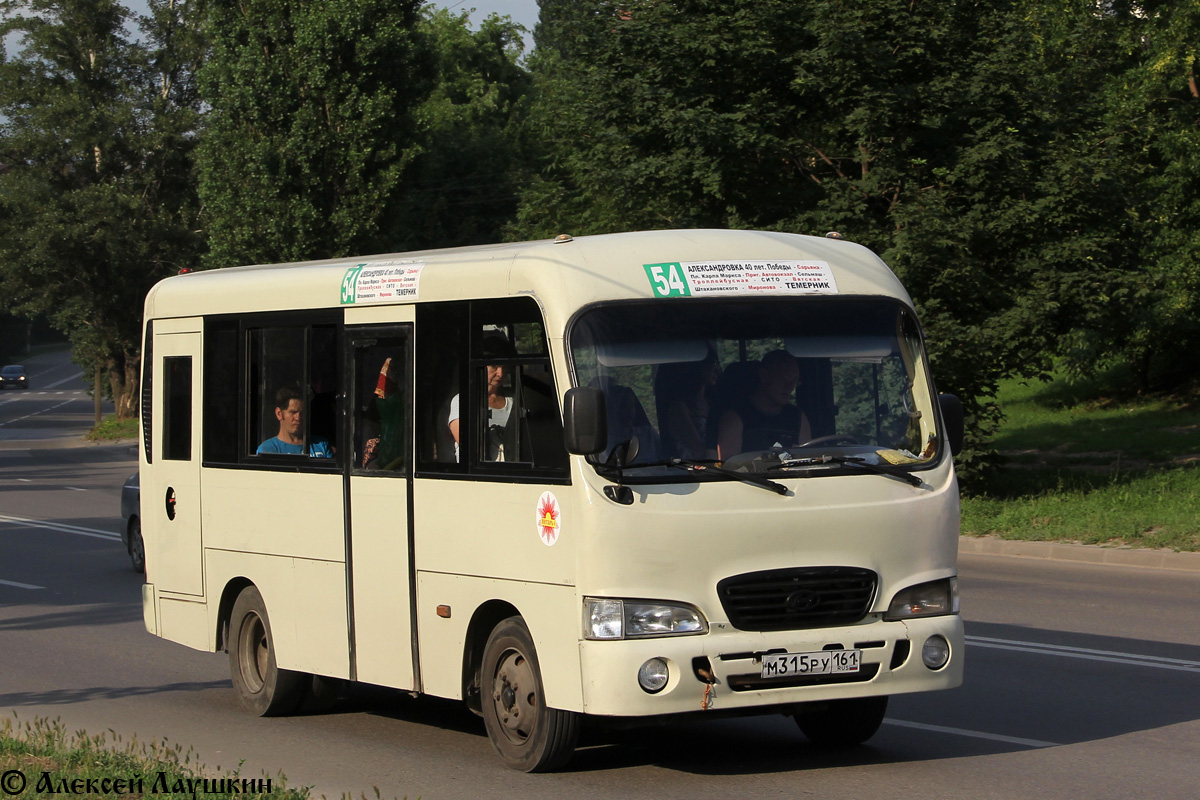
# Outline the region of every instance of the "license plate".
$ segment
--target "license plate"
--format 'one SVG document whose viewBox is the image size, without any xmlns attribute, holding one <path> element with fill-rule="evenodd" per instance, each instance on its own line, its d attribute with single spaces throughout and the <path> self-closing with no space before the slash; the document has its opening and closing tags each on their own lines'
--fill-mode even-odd
<svg viewBox="0 0 1200 800">
<path fill-rule="evenodd" d="M 861 668 L 861 650 L 832 650 L 825 651 L 798 653 L 783 653 L 764 655 L 762 660 L 761 677 L 766 678 L 846 673 L 857 673 Z"/>
</svg>

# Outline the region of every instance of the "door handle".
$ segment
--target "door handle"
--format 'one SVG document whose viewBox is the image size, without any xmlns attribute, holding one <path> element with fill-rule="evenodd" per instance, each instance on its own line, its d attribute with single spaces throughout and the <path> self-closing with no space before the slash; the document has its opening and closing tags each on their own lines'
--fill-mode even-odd
<svg viewBox="0 0 1200 800">
<path fill-rule="evenodd" d="M 166 492 L 165 505 L 166 513 L 168 520 L 174 520 L 176 513 L 176 497 L 174 487 L 168 487 Z"/>
</svg>

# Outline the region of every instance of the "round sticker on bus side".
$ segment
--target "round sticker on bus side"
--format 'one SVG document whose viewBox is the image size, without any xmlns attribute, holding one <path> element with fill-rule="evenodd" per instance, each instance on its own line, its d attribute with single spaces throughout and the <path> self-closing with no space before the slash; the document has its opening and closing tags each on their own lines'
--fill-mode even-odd
<svg viewBox="0 0 1200 800">
<path fill-rule="evenodd" d="M 556 543 L 561 532 L 561 512 L 558 500 L 553 493 L 546 491 L 540 496 L 537 506 L 537 526 L 539 537 L 545 545 L 552 546 Z"/>
</svg>

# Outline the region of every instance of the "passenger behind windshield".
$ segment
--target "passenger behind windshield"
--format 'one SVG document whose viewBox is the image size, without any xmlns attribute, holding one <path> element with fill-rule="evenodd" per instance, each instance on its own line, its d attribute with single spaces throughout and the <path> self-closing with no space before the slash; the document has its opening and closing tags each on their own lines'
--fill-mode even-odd
<svg viewBox="0 0 1200 800">
<path fill-rule="evenodd" d="M 655 378 L 655 398 L 663 453 L 668 456 L 689 459 L 702 459 L 707 457 L 706 439 L 712 400 L 710 393 L 722 373 L 715 350 L 710 344 L 706 358 L 701 361 L 667 363 L 659 366 Z"/>
<path fill-rule="evenodd" d="M 795 358 L 782 349 L 766 353 L 756 373 L 757 384 L 739 399 L 735 398 L 717 421 L 715 440 L 718 459 L 723 461 L 739 453 L 765 451 L 777 446 L 787 448 L 808 441 L 811 437 L 809 421 L 791 400 L 799 379 L 799 365 Z"/>
</svg>

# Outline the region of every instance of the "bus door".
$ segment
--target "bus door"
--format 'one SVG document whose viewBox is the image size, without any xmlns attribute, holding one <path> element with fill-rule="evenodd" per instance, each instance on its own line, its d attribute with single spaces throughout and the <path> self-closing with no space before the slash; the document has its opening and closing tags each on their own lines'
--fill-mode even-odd
<svg viewBox="0 0 1200 800">
<path fill-rule="evenodd" d="M 157 419 L 152 444 L 153 468 L 142 478 L 141 499 L 143 525 L 147 530 L 148 578 L 161 591 L 200 596 L 204 594 L 202 558 L 200 476 L 200 406 L 201 344 L 200 321 L 176 320 L 157 320 L 155 326 L 153 357 L 152 412 Z"/>
<path fill-rule="evenodd" d="M 413 602 L 411 507 L 412 367 L 412 328 L 411 324 L 347 327 L 348 410 L 347 421 L 351 454 L 347 472 L 348 494 L 347 517 L 348 574 L 352 627 L 352 679 L 405 689 L 416 689 Z"/>
</svg>

